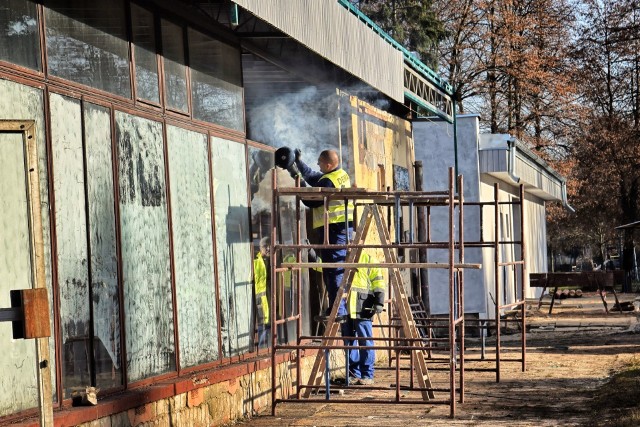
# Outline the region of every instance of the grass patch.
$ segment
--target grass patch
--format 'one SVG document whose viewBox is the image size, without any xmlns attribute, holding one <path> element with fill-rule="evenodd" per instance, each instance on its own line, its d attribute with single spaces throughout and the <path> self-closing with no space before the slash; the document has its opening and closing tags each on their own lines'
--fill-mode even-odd
<svg viewBox="0 0 640 427">
<path fill-rule="evenodd" d="M 594 392 L 592 405 L 591 426 L 630 427 L 640 426 L 640 359 L 634 358 L 630 363 L 621 370 L 613 375 L 606 383 Z"/>
</svg>

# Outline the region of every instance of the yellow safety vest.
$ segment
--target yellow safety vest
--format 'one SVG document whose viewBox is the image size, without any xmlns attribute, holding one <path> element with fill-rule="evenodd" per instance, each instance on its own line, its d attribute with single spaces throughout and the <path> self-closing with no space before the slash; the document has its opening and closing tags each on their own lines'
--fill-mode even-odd
<svg viewBox="0 0 640 427">
<path fill-rule="evenodd" d="M 257 313 L 257 322 L 260 324 L 265 325 L 269 323 L 269 308 L 267 294 L 267 276 L 266 265 L 260 252 L 258 252 L 254 261 L 254 289 Z"/>
<path fill-rule="evenodd" d="M 283 271 L 284 289 L 286 289 L 287 290 L 291 288 L 292 282 L 292 271 L 288 270 L 284 272 Z M 283 259 L 283 263 L 294 263 L 297 261 L 295 256 L 290 254 L 286 255 Z"/>
<path fill-rule="evenodd" d="M 339 224 L 345 222 L 345 203 L 341 200 L 330 200 L 328 207 L 328 224 Z M 328 178 L 333 184 L 336 189 L 345 188 L 351 188 L 351 185 L 349 175 L 342 169 L 338 169 L 324 175 L 320 179 Z M 320 206 L 312 209 L 313 219 L 313 228 L 319 228 L 324 226 L 324 206 Z M 353 221 L 353 213 L 354 207 L 352 202 L 348 201 L 346 213 L 349 221 Z"/>
<path fill-rule="evenodd" d="M 357 269 L 353 278 L 349 300 L 349 312 L 352 319 L 358 318 L 359 313 L 362 311 L 363 307 L 373 308 L 374 300 L 373 292 L 385 292 L 385 283 L 381 268 L 375 267 L 363 267 Z M 370 263 L 375 262 L 369 254 L 363 252 L 360 256 L 358 263 Z"/>
</svg>

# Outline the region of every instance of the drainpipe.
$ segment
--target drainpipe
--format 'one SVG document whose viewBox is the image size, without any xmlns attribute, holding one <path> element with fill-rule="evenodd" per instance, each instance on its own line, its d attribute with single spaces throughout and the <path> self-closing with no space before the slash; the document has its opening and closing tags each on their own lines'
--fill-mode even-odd
<svg viewBox="0 0 640 427">
<path fill-rule="evenodd" d="M 514 183 L 518 184 L 520 180 L 520 177 L 516 176 L 515 173 L 516 148 L 516 139 L 512 137 L 512 138 L 508 139 L 507 141 L 509 153 L 508 154 L 508 174 L 510 178 Z"/>
<path fill-rule="evenodd" d="M 570 206 L 568 202 L 566 181 L 563 180 L 561 183 L 561 188 L 562 204 L 566 209 L 572 213 L 575 213 L 575 209 L 571 206 Z"/>
</svg>

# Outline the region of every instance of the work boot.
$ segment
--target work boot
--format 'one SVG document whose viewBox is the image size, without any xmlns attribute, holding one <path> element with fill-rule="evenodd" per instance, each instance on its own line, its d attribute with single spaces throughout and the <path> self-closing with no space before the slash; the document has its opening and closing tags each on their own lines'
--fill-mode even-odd
<svg viewBox="0 0 640 427">
<path fill-rule="evenodd" d="M 369 386 L 374 384 L 374 379 L 372 378 L 361 378 L 363 379 L 359 379 L 359 385 L 364 385 Z"/>
</svg>

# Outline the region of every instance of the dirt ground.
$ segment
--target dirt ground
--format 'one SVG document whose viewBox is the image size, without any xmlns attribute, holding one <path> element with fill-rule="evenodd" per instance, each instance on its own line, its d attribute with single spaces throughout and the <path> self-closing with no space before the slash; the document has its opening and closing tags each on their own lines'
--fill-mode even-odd
<svg viewBox="0 0 640 427">
<path fill-rule="evenodd" d="M 520 362 L 503 362 L 501 366 L 501 380 L 497 384 L 495 372 L 470 370 L 474 368 L 495 368 L 495 362 L 480 361 L 466 364 L 464 404 L 457 402 L 455 418 L 450 418 L 450 406 L 446 404 L 421 403 L 403 404 L 383 404 L 370 401 L 374 399 L 394 400 L 395 388 L 384 390 L 365 390 L 358 386 L 350 387 L 343 395 L 331 394 L 331 401 L 278 403 L 275 417 L 269 413 L 240 423 L 249 426 L 400 426 L 420 425 L 439 426 L 560 426 L 611 425 L 608 415 L 613 414 L 600 404 L 595 408 L 594 392 L 603 386 L 614 373 L 630 364 L 640 365 L 640 333 L 639 312 L 610 312 L 607 316 L 598 295 L 588 294 L 583 297 L 558 301 L 552 314 L 548 315 L 548 302 L 538 311 L 536 302 L 528 305 L 526 371 L 522 372 Z M 519 358 L 521 333 L 514 331 L 502 337 L 504 352 L 502 358 Z M 395 370 L 386 366 L 376 366 L 376 386 L 386 388 L 395 383 Z M 429 363 L 430 379 L 435 387 L 448 387 L 448 371 L 437 369 L 447 366 Z M 466 348 L 468 357 L 480 358 L 479 339 L 468 339 Z M 494 339 L 490 336 L 486 341 L 486 358 L 493 358 Z M 420 398 L 417 392 L 401 391 L 401 400 Z M 448 400 L 449 394 L 445 392 L 435 392 L 435 400 Z M 620 297 L 625 301 L 633 301 L 639 294 L 628 294 Z M 342 399 L 361 399 L 361 403 L 338 403 Z M 612 295 L 608 295 L 609 309 L 613 308 Z M 402 378 L 409 378 L 405 370 Z"/>
</svg>

